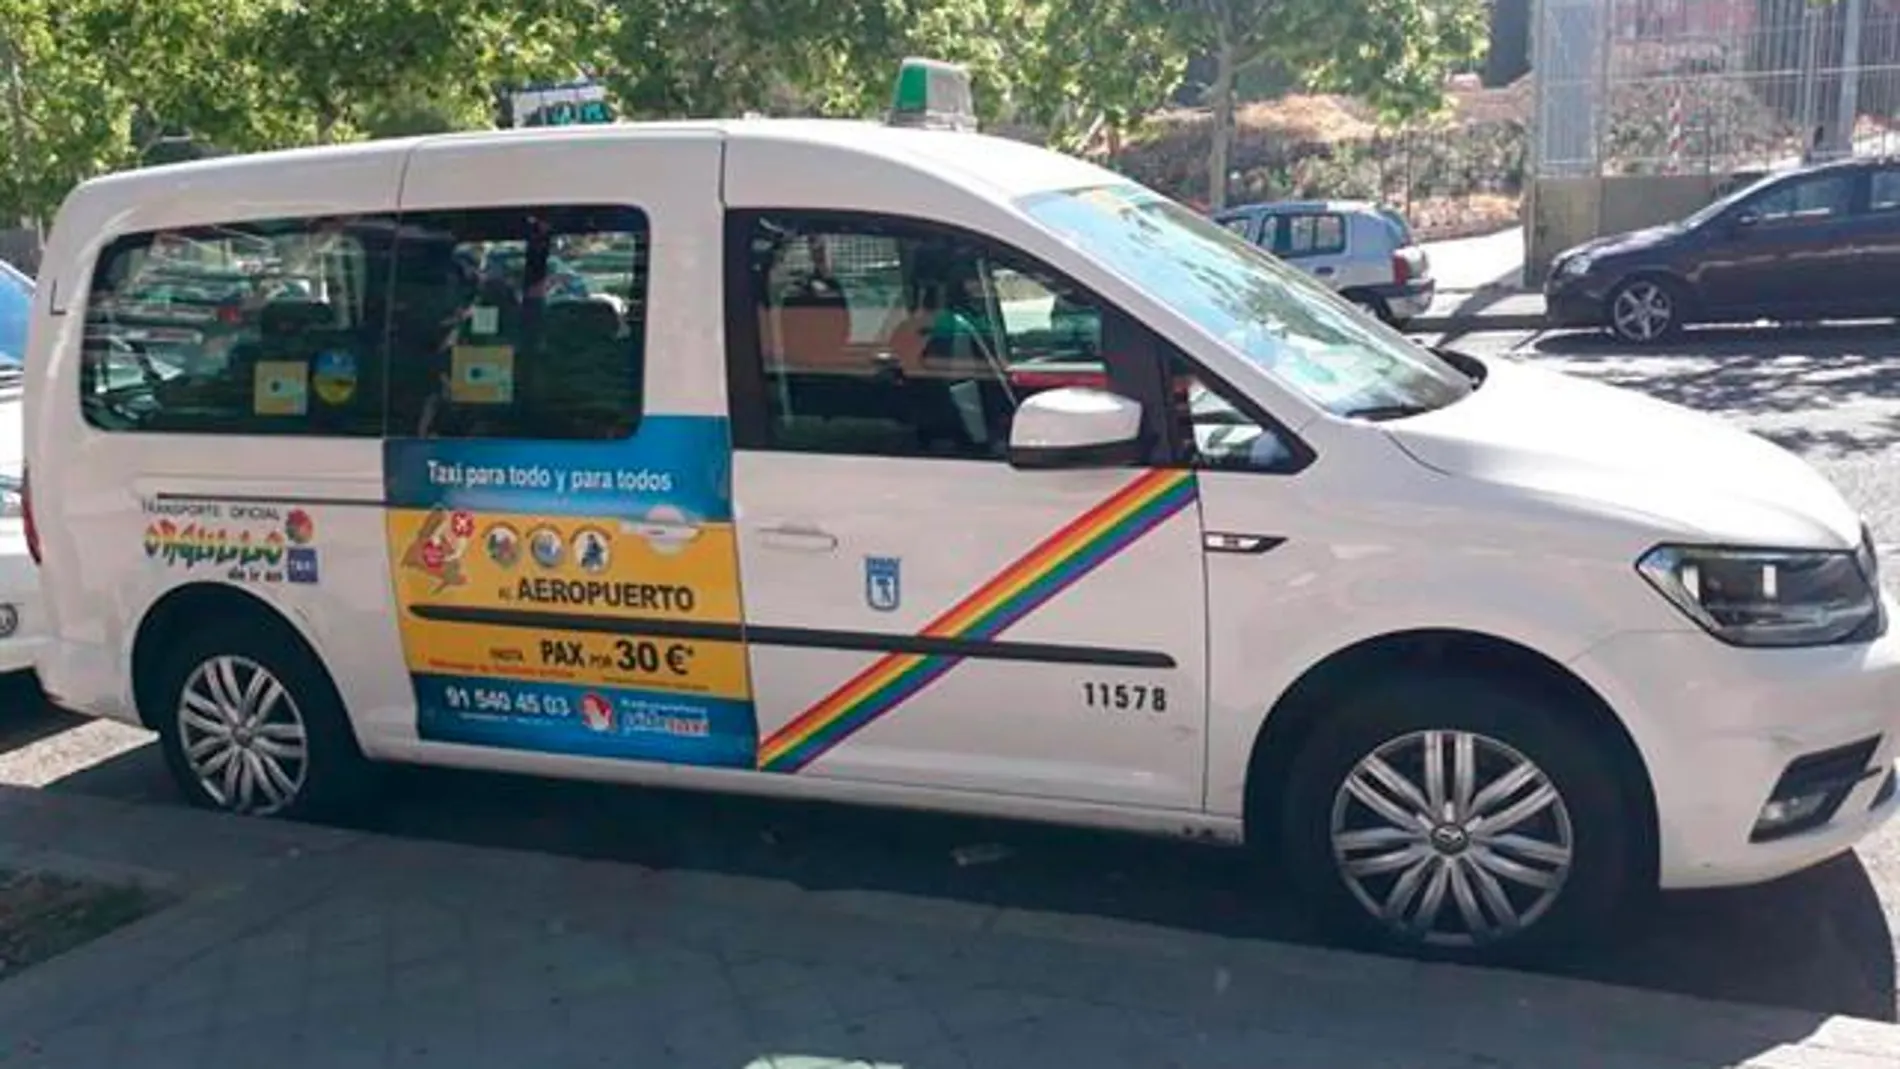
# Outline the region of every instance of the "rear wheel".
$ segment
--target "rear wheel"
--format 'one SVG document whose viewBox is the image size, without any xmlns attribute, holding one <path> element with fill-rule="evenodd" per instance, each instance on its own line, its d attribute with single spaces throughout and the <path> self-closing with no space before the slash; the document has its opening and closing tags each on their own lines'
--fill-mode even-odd
<svg viewBox="0 0 1900 1069">
<path fill-rule="evenodd" d="M 1350 942 L 1419 956 L 1470 961 L 1518 960 L 1606 928 L 1640 889 L 1638 808 L 1629 803 L 1616 762 L 1566 711 L 1515 689 L 1468 677 L 1427 677 L 1371 688 L 1344 702 L 1319 725 L 1293 764 L 1281 831 L 1291 869 L 1308 905 L 1323 923 Z"/>
<path fill-rule="evenodd" d="M 158 728 L 168 766 L 181 791 L 194 805 L 250 815 L 301 818 L 337 815 L 366 796 L 372 779 L 333 683 L 312 654 L 284 626 L 262 626 L 251 620 L 205 627 L 182 638 L 167 657 L 153 695 L 162 703 L 151 720 Z"/>
<path fill-rule="evenodd" d="M 1608 320 L 1611 333 L 1621 341 L 1644 345 L 1664 343 L 1676 337 L 1682 329 L 1686 307 L 1680 287 L 1666 279 L 1644 276 L 1620 283 L 1608 297 Z"/>
</svg>

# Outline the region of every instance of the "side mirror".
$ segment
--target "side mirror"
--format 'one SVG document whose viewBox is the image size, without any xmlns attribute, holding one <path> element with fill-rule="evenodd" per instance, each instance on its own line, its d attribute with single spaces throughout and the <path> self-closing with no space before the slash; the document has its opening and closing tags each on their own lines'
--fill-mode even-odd
<svg viewBox="0 0 1900 1069">
<path fill-rule="evenodd" d="M 1016 412 L 1010 429 L 1009 458 L 1013 467 L 1027 469 L 1132 467 L 1142 461 L 1141 403 L 1104 390 L 1085 387 L 1065 387 L 1040 392 L 1024 400 Z"/>
</svg>

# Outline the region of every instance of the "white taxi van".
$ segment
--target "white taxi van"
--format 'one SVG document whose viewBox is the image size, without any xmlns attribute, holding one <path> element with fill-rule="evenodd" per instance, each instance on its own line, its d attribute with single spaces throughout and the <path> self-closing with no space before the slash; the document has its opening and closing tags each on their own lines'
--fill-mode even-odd
<svg viewBox="0 0 1900 1069">
<path fill-rule="evenodd" d="M 180 164 L 86 182 L 59 211 L 35 305 L 28 364 L 28 478 L 51 635 L 37 662 L 44 687 L 61 706 L 152 728 L 194 802 L 254 814 L 312 815 L 361 799 L 372 763 L 402 762 L 972 812 L 1248 843 L 1271 858 L 1342 931 L 1398 949 L 1481 958 L 1606 929 L 1649 889 L 1761 882 L 1843 852 L 1893 811 L 1900 660 L 1867 531 L 1831 486 L 1791 454 L 1705 416 L 1515 363 L 1424 350 L 1195 212 L 1091 164 L 970 130 L 960 69 L 910 62 L 886 121 L 714 120 L 438 136 Z"/>
</svg>

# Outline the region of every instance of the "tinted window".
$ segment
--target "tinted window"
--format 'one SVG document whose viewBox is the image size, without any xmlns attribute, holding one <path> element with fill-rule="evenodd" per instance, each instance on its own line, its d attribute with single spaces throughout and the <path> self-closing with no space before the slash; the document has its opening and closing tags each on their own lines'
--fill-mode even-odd
<svg viewBox="0 0 1900 1069">
<path fill-rule="evenodd" d="M 1873 211 L 1888 211 L 1900 209 L 1900 170 L 1880 170 L 1872 173 L 1870 183 L 1870 199 L 1869 208 Z"/>
<path fill-rule="evenodd" d="M 390 342 L 390 436 L 608 440 L 632 434 L 641 409 L 648 230 L 645 215 L 630 207 L 552 207 L 405 214 L 397 248 Z"/>
<path fill-rule="evenodd" d="M 20 365 L 24 360 L 28 315 L 32 293 L 31 281 L 0 262 L 0 367 Z"/>
<path fill-rule="evenodd" d="M 1346 245 L 1344 218 L 1337 213 L 1284 215 L 1278 218 L 1273 249 L 1277 256 L 1292 257 L 1330 254 L 1343 251 Z"/>
<path fill-rule="evenodd" d="M 381 431 L 381 352 L 391 222 L 381 218 L 350 217 L 279 221 L 132 235 L 113 243 L 98 260 L 88 299 L 80 381 L 85 418 L 95 426 L 112 430 L 236 434 L 378 435 Z"/>
<path fill-rule="evenodd" d="M 898 221 L 782 215 L 756 220 L 747 241 L 745 271 L 758 338 L 756 351 L 736 355 L 762 372 L 767 402 L 761 444 L 767 448 L 862 455 L 999 459 L 1005 456 L 1011 419 L 1021 399 L 1039 390 L 1070 384 L 1104 385 L 1107 375 L 1101 353 L 1102 309 L 1088 296 L 1018 255 L 974 239 Z"/>
<path fill-rule="evenodd" d="M 1748 208 L 1757 213 L 1762 222 L 1776 222 L 1800 219 L 1819 219 L 1848 213 L 1851 203 L 1853 180 L 1851 174 L 1827 174 L 1793 180 L 1761 194 L 1748 204 Z"/>
</svg>

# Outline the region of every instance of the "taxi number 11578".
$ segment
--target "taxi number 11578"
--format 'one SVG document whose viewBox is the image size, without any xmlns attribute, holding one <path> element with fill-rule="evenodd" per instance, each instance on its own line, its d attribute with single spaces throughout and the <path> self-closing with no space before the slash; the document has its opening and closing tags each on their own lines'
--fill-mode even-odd
<svg viewBox="0 0 1900 1069">
<path fill-rule="evenodd" d="M 1154 685 L 1084 681 L 1083 686 L 1085 703 L 1087 707 L 1160 713 L 1168 710 L 1168 696 L 1165 687 Z"/>
</svg>

